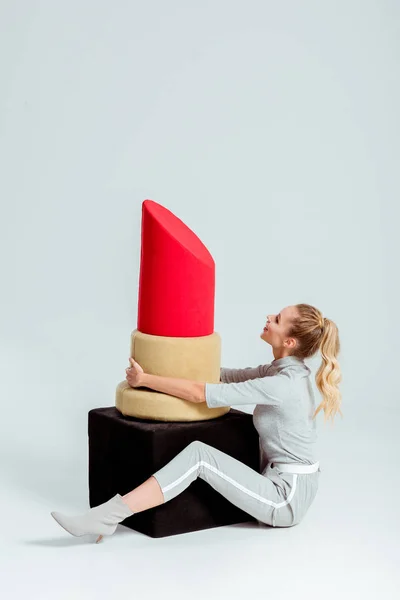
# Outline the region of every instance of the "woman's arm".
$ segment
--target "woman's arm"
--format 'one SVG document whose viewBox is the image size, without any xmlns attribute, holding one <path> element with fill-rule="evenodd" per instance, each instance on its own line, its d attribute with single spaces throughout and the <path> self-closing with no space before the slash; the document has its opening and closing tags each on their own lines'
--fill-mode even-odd
<svg viewBox="0 0 400 600">
<path fill-rule="evenodd" d="M 205 393 L 207 406 L 210 408 L 250 404 L 254 405 L 259 404 L 274 406 L 278 406 L 284 401 L 293 396 L 293 382 L 291 378 L 290 372 L 282 372 L 275 375 L 245 381 L 237 383 L 221 383 L 217 384 L 209 383 L 205 383 Z"/>
<path fill-rule="evenodd" d="M 141 385 L 142 386 L 167 394 L 178 397 L 191 402 L 196 403 L 205 402 L 205 383 L 191 380 L 166 377 L 144 373 L 140 377 Z"/>
<path fill-rule="evenodd" d="M 266 364 L 261 364 L 255 367 L 248 367 L 239 369 L 222 367 L 220 370 L 220 381 L 224 383 L 236 383 L 258 378 L 266 376 L 268 368 L 270 365 L 270 363 Z"/>
</svg>

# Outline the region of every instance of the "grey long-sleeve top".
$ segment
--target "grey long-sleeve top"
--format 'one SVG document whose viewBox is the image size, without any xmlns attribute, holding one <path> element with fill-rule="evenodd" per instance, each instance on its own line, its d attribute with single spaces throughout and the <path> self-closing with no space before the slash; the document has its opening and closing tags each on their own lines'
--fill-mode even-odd
<svg viewBox="0 0 400 600">
<path fill-rule="evenodd" d="M 259 435 L 260 443 L 260 471 L 263 475 L 270 462 L 311 464 L 317 461 L 315 454 L 315 445 L 317 440 L 316 419 L 311 419 L 316 407 L 315 398 L 310 379 L 311 371 L 304 361 L 296 357 L 288 356 L 259 366 L 240 369 L 221 368 L 221 383 L 205 383 L 205 393 L 207 406 L 211 408 L 224 406 L 247 405 L 256 405 L 253 414 L 253 423 Z"/>
</svg>

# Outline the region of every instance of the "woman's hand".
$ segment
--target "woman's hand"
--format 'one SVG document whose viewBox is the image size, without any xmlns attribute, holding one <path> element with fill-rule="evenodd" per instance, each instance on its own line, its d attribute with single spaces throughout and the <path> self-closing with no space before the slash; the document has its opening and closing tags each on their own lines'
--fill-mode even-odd
<svg viewBox="0 0 400 600">
<path fill-rule="evenodd" d="M 126 369 L 126 379 L 129 385 L 134 388 L 143 385 L 143 376 L 144 372 L 142 368 L 133 358 L 129 358 L 131 366 Z"/>
</svg>

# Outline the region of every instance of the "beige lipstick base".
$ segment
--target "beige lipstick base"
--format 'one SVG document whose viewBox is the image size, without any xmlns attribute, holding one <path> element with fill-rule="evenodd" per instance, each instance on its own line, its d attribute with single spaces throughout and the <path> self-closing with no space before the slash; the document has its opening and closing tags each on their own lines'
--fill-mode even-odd
<svg viewBox="0 0 400 600">
<path fill-rule="evenodd" d="M 217 332 L 207 336 L 184 338 L 157 336 L 142 333 L 136 329 L 131 334 L 130 356 L 136 360 L 146 373 L 170 377 L 213 383 L 220 383 L 221 349 L 221 338 Z M 209 408 L 205 402 L 196 404 L 173 396 L 144 388 L 132 388 L 125 379 L 118 384 L 116 391 L 115 406 L 124 415 L 143 419 L 165 421 L 179 421 L 186 422 L 191 421 L 208 420 L 220 417 L 229 412 L 231 407 Z"/>
</svg>

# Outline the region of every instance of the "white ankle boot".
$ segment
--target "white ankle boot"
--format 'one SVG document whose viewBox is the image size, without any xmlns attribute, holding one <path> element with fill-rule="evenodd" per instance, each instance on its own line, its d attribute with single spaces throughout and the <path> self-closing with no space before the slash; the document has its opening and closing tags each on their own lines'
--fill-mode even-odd
<svg viewBox="0 0 400 600">
<path fill-rule="evenodd" d="M 119 493 L 106 502 L 91 509 L 86 514 L 71 517 L 57 512 L 50 512 L 53 517 L 66 531 L 75 536 L 81 536 L 87 534 L 99 534 L 96 544 L 100 541 L 103 535 L 112 535 L 115 531 L 119 522 L 132 515 L 135 514 L 123 500 Z"/>
</svg>

